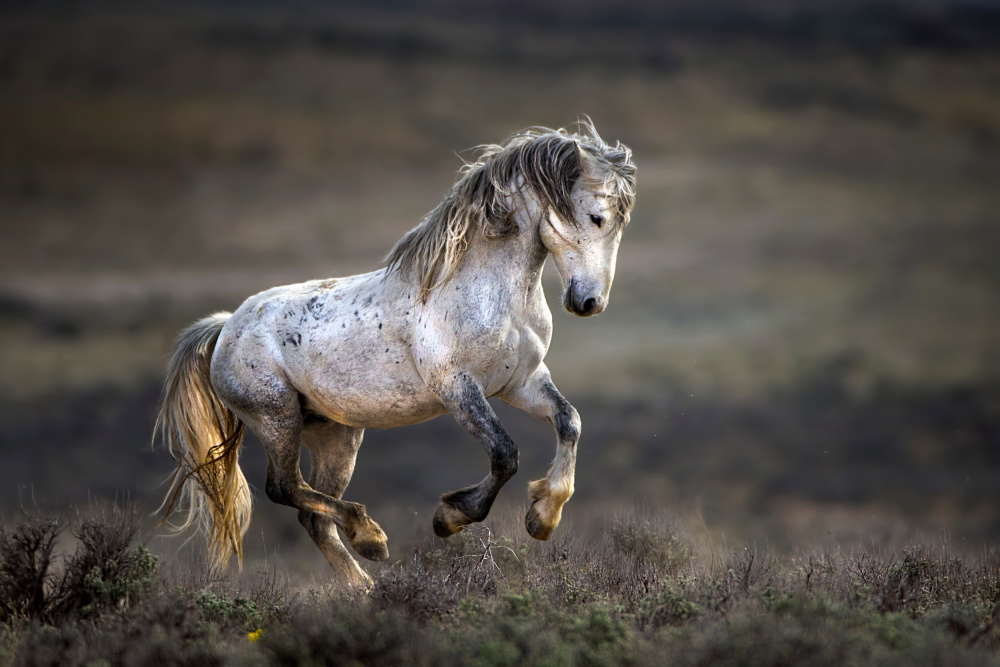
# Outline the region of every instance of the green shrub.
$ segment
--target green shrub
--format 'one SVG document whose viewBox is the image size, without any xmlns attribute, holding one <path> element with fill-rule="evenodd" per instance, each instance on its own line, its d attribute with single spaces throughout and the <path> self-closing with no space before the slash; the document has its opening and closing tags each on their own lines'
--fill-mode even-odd
<svg viewBox="0 0 1000 667">
<path fill-rule="evenodd" d="M 252 631 L 260 627 L 265 618 L 254 601 L 243 597 L 229 598 L 219 596 L 211 592 L 204 592 L 197 600 L 197 604 L 204 614 L 207 620 L 223 627 L 231 627 L 248 632 Z"/>
<path fill-rule="evenodd" d="M 644 629 L 648 627 L 656 628 L 668 625 L 674 626 L 683 624 L 701 615 L 702 607 L 695 601 L 691 599 L 685 586 L 685 582 L 681 581 L 645 598 L 640 602 L 637 619 L 640 628 Z"/>
</svg>

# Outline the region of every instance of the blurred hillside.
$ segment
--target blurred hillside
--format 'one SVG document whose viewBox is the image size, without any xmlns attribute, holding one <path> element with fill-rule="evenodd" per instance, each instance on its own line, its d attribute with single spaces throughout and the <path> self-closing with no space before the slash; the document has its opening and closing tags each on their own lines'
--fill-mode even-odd
<svg viewBox="0 0 1000 667">
<path fill-rule="evenodd" d="M 632 502 L 699 512 L 709 529 L 786 543 L 803 532 L 889 540 L 911 530 L 949 531 L 972 542 L 1000 537 L 1000 310 L 1000 192 L 1000 15 L 987 3 L 758 2 L 583 3 L 455 2 L 411 3 L 6 3 L 0 16 L 0 450 L 4 512 L 22 501 L 51 507 L 119 493 L 153 503 L 169 462 L 145 450 L 168 346 L 181 325 L 213 309 L 233 309 L 248 295 L 273 285 L 374 269 L 394 242 L 436 204 L 454 180 L 460 152 L 530 125 L 565 126 L 586 112 L 605 136 L 631 145 L 639 168 L 639 192 L 607 314 L 585 321 L 557 312 L 549 364 L 556 382 L 584 415 L 578 493 L 567 516 Z M 348 496 L 383 512 L 428 522 L 437 494 L 478 478 L 487 464 L 477 445 L 446 417 L 418 427 L 368 434 Z M 522 476 L 501 497 L 521 503 L 524 480 L 538 476 L 553 452 L 549 428 L 506 410 L 501 415 L 522 447 Z M 263 501 L 258 520 L 281 519 L 264 540 L 305 541 L 292 515 Z M 262 452 L 251 442 L 244 455 L 252 484 L 263 485 Z M 554 304 L 561 288 L 551 270 L 545 285 Z"/>
</svg>

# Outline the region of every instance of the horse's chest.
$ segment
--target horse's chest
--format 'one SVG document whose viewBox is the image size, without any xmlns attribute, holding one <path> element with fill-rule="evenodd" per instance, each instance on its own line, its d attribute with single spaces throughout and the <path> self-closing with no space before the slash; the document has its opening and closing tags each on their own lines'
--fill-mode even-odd
<svg viewBox="0 0 1000 667">
<path fill-rule="evenodd" d="M 530 376 L 541 363 L 545 353 L 545 344 L 536 331 L 526 327 L 518 328 L 513 327 L 504 332 L 502 343 L 492 350 L 492 354 L 484 356 L 483 362 L 480 366 L 480 381 L 487 394 L 491 396 L 499 393 L 517 377 Z"/>
</svg>

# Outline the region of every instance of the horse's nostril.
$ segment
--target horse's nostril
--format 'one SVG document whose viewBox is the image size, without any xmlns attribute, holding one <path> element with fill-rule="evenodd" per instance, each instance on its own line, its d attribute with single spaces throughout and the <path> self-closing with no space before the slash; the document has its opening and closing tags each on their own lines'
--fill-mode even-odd
<svg viewBox="0 0 1000 667">
<path fill-rule="evenodd" d="M 585 300 L 583 304 L 583 313 L 589 313 L 596 309 L 597 301 L 595 297 L 590 297 Z"/>
</svg>

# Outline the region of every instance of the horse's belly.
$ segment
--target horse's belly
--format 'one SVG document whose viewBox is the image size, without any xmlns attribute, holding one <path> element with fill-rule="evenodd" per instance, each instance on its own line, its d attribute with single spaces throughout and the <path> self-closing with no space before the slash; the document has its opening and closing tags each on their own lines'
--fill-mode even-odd
<svg viewBox="0 0 1000 667">
<path fill-rule="evenodd" d="M 382 396 L 375 400 L 369 396 L 346 396 L 342 394 L 335 397 L 325 398 L 312 409 L 337 422 L 350 426 L 364 428 L 390 428 L 424 422 L 447 411 L 436 398 L 432 400 L 414 400 L 418 397 L 401 395 L 391 396 Z"/>
<path fill-rule="evenodd" d="M 353 373 L 335 372 L 312 378 L 299 389 L 306 399 L 308 408 L 341 424 L 364 428 L 389 428 L 422 422 L 446 412 L 438 397 L 422 382 L 415 372 L 398 368 L 394 374 L 365 373 L 363 377 L 352 377 Z"/>
</svg>

